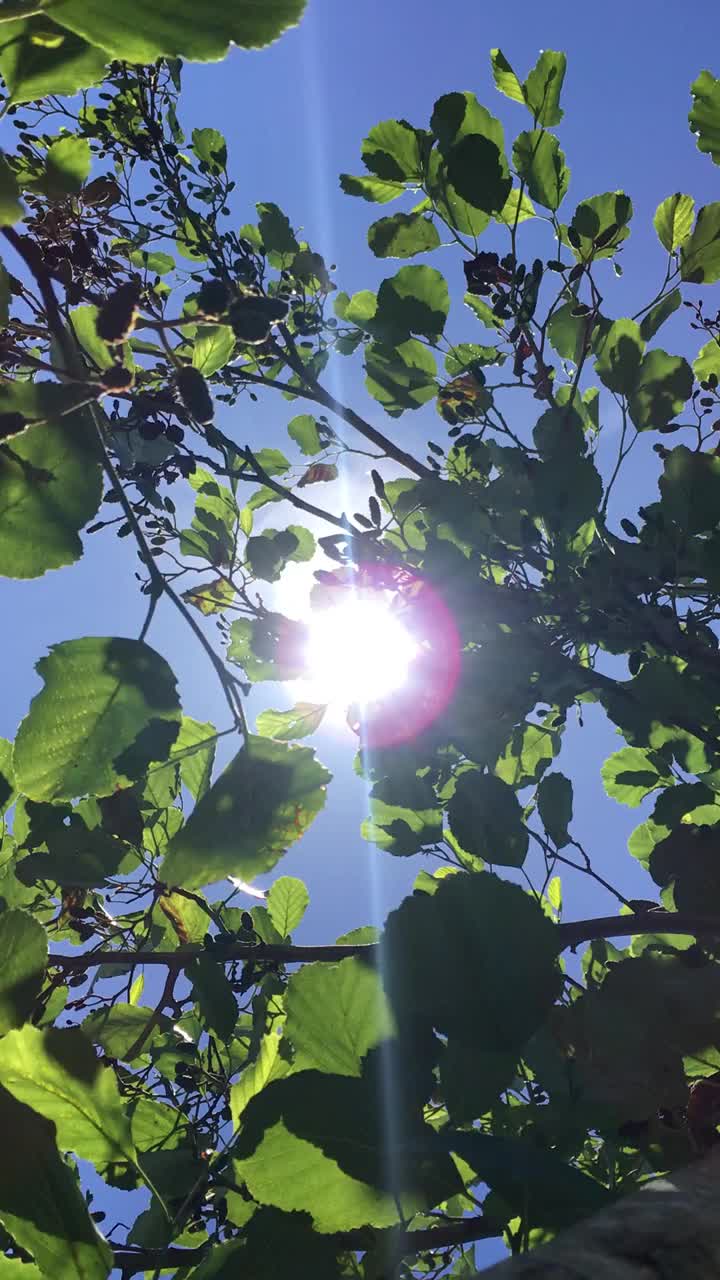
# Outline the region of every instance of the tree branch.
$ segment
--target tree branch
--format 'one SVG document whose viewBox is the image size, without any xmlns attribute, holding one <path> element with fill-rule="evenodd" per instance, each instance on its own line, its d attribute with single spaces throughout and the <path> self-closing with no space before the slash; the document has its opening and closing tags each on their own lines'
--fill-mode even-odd
<svg viewBox="0 0 720 1280">
<path fill-rule="evenodd" d="M 720 917 L 700 916 L 687 912 L 668 912 L 658 908 L 640 913 L 585 919 L 556 926 L 560 951 L 576 947 L 579 943 L 599 938 L 661 934 L 720 937 Z M 336 962 L 351 956 L 364 957 L 370 963 L 378 963 L 380 944 L 295 945 L 232 942 L 225 947 L 220 945 L 212 950 L 213 957 L 225 963 L 250 959 L 263 963 L 299 964 L 311 962 Z M 77 955 L 50 954 L 48 966 L 68 972 L 82 972 L 91 967 L 102 965 L 165 965 L 185 968 L 204 952 L 200 947 L 193 950 L 158 951 L 150 952 L 100 949 Z"/>
<path fill-rule="evenodd" d="M 415 1231 L 406 1231 L 401 1229 L 377 1230 L 369 1228 L 337 1233 L 327 1237 L 339 1251 L 366 1251 L 380 1244 L 398 1258 L 427 1250 L 453 1247 L 474 1241 L 497 1236 L 501 1230 L 497 1223 L 482 1217 L 470 1217 Z M 127 1274 L 150 1270 L 196 1265 L 211 1252 L 212 1247 L 202 1246 L 195 1249 L 186 1249 L 172 1246 L 165 1249 L 146 1249 L 118 1248 L 114 1250 L 115 1266 Z"/>
</svg>

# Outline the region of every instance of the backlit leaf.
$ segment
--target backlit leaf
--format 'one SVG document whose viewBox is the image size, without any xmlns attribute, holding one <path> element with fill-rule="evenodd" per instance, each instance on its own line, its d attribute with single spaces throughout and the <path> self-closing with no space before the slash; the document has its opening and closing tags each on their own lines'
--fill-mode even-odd
<svg viewBox="0 0 720 1280">
<path fill-rule="evenodd" d="M 232 874 L 250 881 L 256 876 L 272 869 L 288 847 L 302 836 L 324 804 L 326 786 L 331 776 L 308 748 L 294 747 L 257 736 L 251 736 L 213 786 L 199 802 L 184 826 L 171 841 L 162 869 L 164 882 L 193 889 Z"/>
<path fill-rule="evenodd" d="M 661 243 L 669 252 L 684 244 L 691 233 L 695 212 L 695 205 L 692 197 L 678 192 L 664 199 L 658 207 L 654 216 L 654 226 Z"/>
<path fill-rule="evenodd" d="M 289 936 L 301 921 L 309 904 L 309 893 L 303 881 L 294 877 L 283 876 L 274 881 L 267 894 L 266 903 L 272 923 L 283 938 Z"/>
<path fill-rule="evenodd" d="M 154 650 L 138 640 L 90 637 L 53 645 L 49 655 L 38 662 L 37 669 L 44 682 L 18 732 L 14 756 L 16 776 L 24 793 L 36 800 L 70 799 L 87 794 L 104 795 L 140 776 L 152 761 L 166 759 L 178 732 L 181 713 L 172 670 Z"/>
<path fill-rule="evenodd" d="M 350 957 L 335 965 L 321 964 L 306 965 L 290 978 L 286 998 L 287 1018 L 285 1031 L 296 1048 L 296 1069 L 314 1069 L 332 1074 L 360 1077 L 362 1060 L 368 1051 L 393 1034 L 394 1024 L 377 970 L 364 964 L 355 957 Z"/>
<path fill-rule="evenodd" d="M 0 1041 L 0 1084 L 19 1100 L 55 1124 L 59 1148 L 92 1161 L 101 1162 L 135 1158 L 126 1108 L 119 1094 L 114 1072 L 99 1063 L 91 1043 L 79 1028 L 51 1028 L 43 1030 L 28 1025 L 20 1030 L 12 1031 Z"/>
<path fill-rule="evenodd" d="M 203 14 L 203 22 L 198 22 L 194 0 L 154 0 L 150 10 L 144 0 L 124 0 L 119 4 L 112 0 L 50 0 L 47 8 L 53 19 L 69 30 L 108 51 L 114 58 L 140 63 L 150 63 L 163 56 L 177 56 L 196 61 L 215 61 L 224 57 L 231 42 L 246 48 L 257 48 L 268 44 L 301 19 L 305 0 L 264 0 L 260 5 L 238 0 L 210 0 Z"/>
</svg>

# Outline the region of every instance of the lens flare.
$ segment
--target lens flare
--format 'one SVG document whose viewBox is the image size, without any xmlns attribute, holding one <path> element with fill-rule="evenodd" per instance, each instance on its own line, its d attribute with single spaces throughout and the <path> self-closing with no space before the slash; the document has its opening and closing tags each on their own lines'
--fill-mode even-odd
<svg viewBox="0 0 720 1280">
<path fill-rule="evenodd" d="M 356 703 L 363 706 L 383 699 L 405 685 L 412 663 L 419 652 L 419 645 L 387 604 L 380 599 L 352 597 L 317 613 L 310 623 L 307 650 L 308 675 L 314 686 L 323 691 L 326 702 Z"/>
</svg>

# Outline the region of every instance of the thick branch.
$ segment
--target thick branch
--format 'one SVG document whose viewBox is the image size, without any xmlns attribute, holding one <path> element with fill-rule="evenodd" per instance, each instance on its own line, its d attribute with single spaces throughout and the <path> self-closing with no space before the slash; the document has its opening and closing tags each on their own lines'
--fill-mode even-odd
<svg viewBox="0 0 720 1280">
<path fill-rule="evenodd" d="M 659 1280 L 662 1276 L 678 1280 L 716 1280 L 720 1273 L 720 1148 L 676 1174 L 651 1180 L 638 1194 L 628 1196 L 602 1212 L 561 1234 L 558 1239 L 527 1254 L 492 1266 L 482 1273 L 493 1280 L 513 1280 L 513 1276 L 537 1280 Z"/>
<path fill-rule="evenodd" d="M 478 1240 L 497 1236 L 500 1232 L 496 1223 L 481 1217 L 471 1217 L 416 1231 L 361 1229 L 338 1233 L 329 1237 L 339 1251 L 365 1251 L 382 1242 L 384 1251 L 389 1251 L 398 1258 L 432 1249 L 449 1248 Z M 135 1250 L 131 1248 L 118 1248 L 114 1250 L 115 1266 L 130 1274 L 141 1271 L 195 1265 L 208 1255 L 209 1249 L 202 1246 L 196 1249 L 186 1249 L 175 1247 L 164 1249 Z"/>
<path fill-rule="evenodd" d="M 657 909 L 639 913 L 582 920 L 557 926 L 559 950 L 576 947 L 581 942 L 599 938 L 656 934 L 688 935 L 693 937 L 720 936 L 720 918 Z M 308 946 L 272 945 L 234 942 L 225 947 L 217 946 L 212 955 L 224 962 L 254 960 L 263 963 L 298 964 L 316 961 L 335 962 L 351 956 L 363 956 L 371 963 L 377 963 L 380 949 L 379 944 L 349 944 Z M 185 968 L 203 952 L 201 948 L 184 950 L 144 952 L 140 951 L 100 949 L 77 955 L 50 954 L 49 965 L 69 972 L 80 972 L 99 965 L 165 965 Z"/>
</svg>

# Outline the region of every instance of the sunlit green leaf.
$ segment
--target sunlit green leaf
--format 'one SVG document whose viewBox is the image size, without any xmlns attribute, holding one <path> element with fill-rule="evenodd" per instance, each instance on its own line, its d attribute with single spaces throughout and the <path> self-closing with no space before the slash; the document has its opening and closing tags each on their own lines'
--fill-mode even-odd
<svg viewBox="0 0 720 1280">
<path fill-rule="evenodd" d="M 317 731 L 327 710 L 326 704 L 317 704 L 300 702 L 286 712 L 277 711 L 268 709 L 260 713 L 256 719 L 257 731 L 263 736 L 283 741 L 290 741 L 308 736 Z"/>
<path fill-rule="evenodd" d="M 286 1000 L 287 1013 L 286 1032 L 296 1048 L 295 1066 L 301 1070 L 310 1068 L 337 1075 L 360 1076 L 362 1060 L 368 1051 L 393 1034 L 394 1024 L 377 970 L 351 956 L 335 965 L 322 964 L 308 965 L 292 977 L 289 983 Z"/>
<path fill-rule="evenodd" d="M 70 799 L 87 794 L 104 795 L 140 776 L 152 761 L 165 759 L 178 733 L 180 710 L 173 673 L 165 661 L 146 644 L 131 639 L 90 637 L 54 645 L 48 656 L 39 660 L 37 667 L 45 688 L 33 699 L 29 713 L 21 725 L 15 744 L 14 763 L 18 783 L 24 793 L 38 800 Z"/>
<path fill-rule="evenodd" d="M 268 892 L 266 902 L 271 921 L 282 938 L 287 937 L 301 921 L 309 904 L 309 893 L 303 881 L 291 876 L 283 876 L 274 881 Z"/>
<path fill-rule="evenodd" d="M 678 192 L 664 199 L 658 207 L 654 216 L 654 226 L 661 244 L 670 252 L 686 242 L 691 232 L 695 214 L 695 205 L 692 197 Z"/>
<path fill-rule="evenodd" d="M 213 786 L 198 803 L 185 825 L 171 841 L 161 872 L 166 883 L 192 889 L 233 874 L 249 880 L 273 867 L 288 847 L 304 833 L 324 804 L 326 786 L 331 776 L 308 748 L 294 747 L 257 736 L 251 736 Z"/>
<path fill-rule="evenodd" d="M 107 52 L 59 26 L 48 17 L 39 14 L 29 18 L 1 23 L 0 28 L 0 71 L 9 91 L 11 103 L 21 103 L 42 98 L 50 94 L 69 95 L 79 89 L 96 83 L 102 79 L 109 59 Z"/>
<path fill-rule="evenodd" d="M 670 783 L 671 777 L 666 764 L 659 755 L 634 747 L 627 746 L 614 753 L 604 763 L 601 769 L 601 774 L 606 794 L 619 802 L 635 808 L 651 792 Z"/>
<path fill-rule="evenodd" d="M 52 1028 L 43 1030 L 27 1025 L 20 1030 L 12 1031 L 0 1041 L 0 1084 L 18 1099 L 54 1123 L 60 1148 L 95 1162 L 134 1158 L 134 1149 L 130 1134 L 129 1118 L 119 1093 L 114 1072 L 98 1062 L 92 1045 L 79 1028 Z"/>
<path fill-rule="evenodd" d="M 205 377 L 210 377 L 229 362 L 235 348 L 235 335 L 230 325 L 218 325 L 216 326 L 205 326 L 200 329 L 194 343 L 192 363 Z"/>
<path fill-rule="evenodd" d="M 690 128 L 696 136 L 698 149 L 702 152 L 709 154 L 714 163 L 720 164 L 720 81 L 708 71 L 703 70 L 691 87 L 693 105 L 689 115 Z"/>
<path fill-rule="evenodd" d="M 246 48 L 257 48 L 268 44 L 300 20 L 304 9 L 304 0 L 263 0 L 262 5 L 211 0 L 203 14 L 203 22 L 198 22 L 194 0 L 155 0 L 149 12 L 144 0 L 122 0 L 119 4 L 111 0 L 49 0 L 48 11 L 59 24 L 107 50 L 114 58 L 140 63 L 150 63 L 163 56 L 178 56 L 197 61 L 214 61 L 224 57 L 231 42 Z"/>
<path fill-rule="evenodd" d="M 96 1228 L 73 1171 L 61 1158 L 56 1143 L 54 1123 L 0 1088 L 0 1124 L 7 1150 L 13 1157 L 0 1162 L 0 1220 L 18 1244 L 34 1258 L 43 1273 L 61 1280 L 106 1280 L 112 1265 L 111 1250 Z"/>
<path fill-rule="evenodd" d="M 701 207 L 698 213 L 694 229 L 681 248 L 681 279 L 695 283 L 712 283 L 720 279 L 720 201 Z"/>
<path fill-rule="evenodd" d="M 536 64 L 529 74 L 523 87 L 525 100 L 537 123 L 544 126 L 552 126 L 559 123 L 564 113 L 558 105 L 566 70 L 566 57 L 564 53 L 543 49 Z"/>
<path fill-rule="evenodd" d="M 23 209 L 19 199 L 19 191 L 17 181 L 13 172 L 5 159 L 0 154 L 0 226 L 9 225 L 19 220 L 23 215 Z"/>
<path fill-rule="evenodd" d="M 553 211 L 558 208 L 568 189 L 570 173 L 555 136 L 539 130 L 519 134 L 513 146 L 513 159 L 517 173 L 526 182 L 531 199 Z"/>
<path fill-rule="evenodd" d="M 379 220 L 372 224 L 368 232 L 368 243 L 376 257 L 405 258 L 437 248 L 441 243 L 439 234 L 432 220 L 419 213 L 399 213 Z"/>
<path fill-rule="evenodd" d="M 664 426 L 683 409 L 692 392 L 693 377 L 691 368 L 683 357 L 671 356 L 659 347 L 646 353 L 639 367 L 635 384 L 629 395 L 630 414 L 638 431 Z"/>
</svg>

